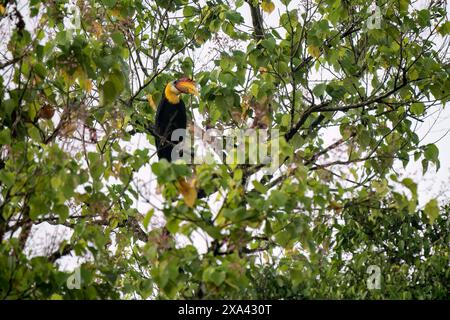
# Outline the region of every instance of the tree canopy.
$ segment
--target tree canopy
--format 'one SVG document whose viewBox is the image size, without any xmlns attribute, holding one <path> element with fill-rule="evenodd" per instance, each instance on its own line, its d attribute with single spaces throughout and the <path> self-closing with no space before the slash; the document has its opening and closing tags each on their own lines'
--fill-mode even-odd
<svg viewBox="0 0 450 320">
<path fill-rule="evenodd" d="M 415 126 L 433 112 L 444 108 L 450 97 L 450 64 L 448 58 L 450 24 L 445 1 L 367 0 L 207 0 L 75 0 L 28 1 L 0 0 L 0 243 L 0 299 L 104 299 L 293 298 L 448 299 L 450 290 L 450 207 L 434 198 L 419 207 L 417 182 L 402 171 L 410 162 L 419 161 L 424 172 L 440 168 L 439 149 L 435 144 L 423 144 Z M 192 163 L 157 161 L 152 131 L 156 108 L 168 82 L 186 76 L 193 78 L 200 86 L 200 98 L 184 97 L 192 128 L 279 130 L 279 168 L 271 174 L 263 174 L 266 164 Z M 369 266 L 379 268 L 382 286 L 368 289 Z M 55 239 L 39 250 L 34 234 L 41 232 L 55 234 Z M 82 283 L 76 289 L 68 286 L 76 266 Z M 61 263 L 72 256 L 69 270 Z"/>
</svg>

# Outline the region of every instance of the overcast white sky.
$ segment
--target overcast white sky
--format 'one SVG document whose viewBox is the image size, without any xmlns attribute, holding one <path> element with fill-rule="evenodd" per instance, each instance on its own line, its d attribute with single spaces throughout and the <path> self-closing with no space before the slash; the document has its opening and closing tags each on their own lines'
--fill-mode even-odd
<svg viewBox="0 0 450 320">
<path fill-rule="evenodd" d="M 424 206 L 427 201 L 432 198 L 438 196 L 442 200 L 450 196 L 449 184 L 450 182 L 450 134 L 447 133 L 450 129 L 450 105 L 446 107 L 442 106 L 436 106 L 423 123 L 419 123 L 417 132 L 419 137 L 424 139 L 420 143 L 424 145 L 435 142 L 439 149 L 440 157 L 441 167 L 437 173 L 432 166 L 424 176 L 422 172 L 421 158 L 416 163 L 412 159 L 406 170 L 401 169 L 402 167 L 398 165 L 398 172 L 404 171 L 404 175 L 414 179 L 418 185 L 419 205 Z M 273 0 L 277 9 L 270 14 L 264 13 L 264 20 L 267 25 L 271 27 L 275 27 L 279 25 L 280 10 L 283 12 L 284 5 L 281 4 L 279 0 Z M 251 18 L 250 11 L 247 5 L 245 5 L 239 9 L 246 21 L 246 25 L 251 25 Z M 414 8 L 421 9 L 427 8 L 430 0 L 420 0 L 414 3 Z M 332 141 L 335 136 L 335 132 L 329 132 L 325 138 L 327 140 Z M 294 8 L 299 1 L 292 1 L 289 8 Z M 447 3 L 447 12 L 450 12 L 450 3 Z M 435 45 L 439 46 L 440 42 Z"/>
<path fill-rule="evenodd" d="M 437 141 L 440 152 L 441 169 L 436 173 L 432 167 L 427 174 L 423 177 L 420 159 L 418 163 L 411 162 L 405 172 L 405 176 L 413 178 L 419 185 L 419 202 L 422 207 L 431 197 L 440 196 L 440 197 L 449 196 L 448 186 L 450 179 L 450 134 L 446 134 L 450 128 L 450 112 L 449 107 L 445 108 L 442 106 L 435 108 L 435 112 L 430 115 L 420 126 L 418 131 L 420 137 L 424 137 L 422 144 L 425 144 Z M 30 242 L 33 243 L 43 243 L 55 242 L 53 237 L 55 228 L 43 223 L 43 228 L 39 228 L 39 232 L 36 232 Z M 149 144 L 143 135 L 137 135 L 132 140 L 128 147 L 132 149 L 138 148 L 149 147 Z M 272 14 L 268 14 L 264 13 L 265 23 L 269 26 L 278 26 L 279 14 L 276 9 Z M 248 6 L 245 4 L 240 10 L 246 21 L 246 25 L 251 25 L 251 18 Z M 76 260 L 72 258 L 66 258 L 61 261 L 62 266 L 67 269 L 72 269 Z M 139 212 L 144 213 L 151 207 L 148 203 L 141 202 L 138 204 Z M 146 180 L 150 174 L 149 166 L 141 172 L 141 176 Z M 66 232 L 66 228 L 63 227 L 58 229 L 64 233 L 66 238 L 71 236 Z M 326 139 L 331 141 L 335 135 L 330 132 Z M 276 8 L 282 8 L 282 4 L 275 0 Z M 420 6 L 425 5 L 428 1 L 420 1 Z M 152 188 L 156 187 L 154 181 Z M 443 190 L 447 193 L 440 194 Z M 34 252 L 37 254 L 43 254 L 40 252 Z"/>
</svg>

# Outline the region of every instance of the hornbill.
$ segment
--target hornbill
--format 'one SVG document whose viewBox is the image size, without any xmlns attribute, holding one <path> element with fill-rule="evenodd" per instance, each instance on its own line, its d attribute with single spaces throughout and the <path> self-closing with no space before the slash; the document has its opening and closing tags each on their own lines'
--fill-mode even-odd
<svg viewBox="0 0 450 320">
<path fill-rule="evenodd" d="M 170 163 L 172 159 L 172 150 L 179 141 L 171 141 L 172 134 L 175 130 L 180 129 L 185 130 L 187 122 L 186 109 L 184 102 L 180 97 L 181 93 L 192 94 L 198 96 L 199 94 L 196 83 L 192 80 L 188 78 L 181 78 L 181 79 L 169 82 L 166 86 L 161 100 L 158 106 L 155 119 L 155 139 L 157 150 L 158 159 L 165 159 Z"/>
<path fill-rule="evenodd" d="M 187 125 L 186 107 L 183 101 L 180 97 L 181 93 L 199 96 L 197 85 L 194 81 L 188 78 L 181 78 L 181 79 L 169 82 L 165 88 L 163 96 L 158 106 L 156 114 L 154 130 L 152 133 L 155 137 L 158 159 L 165 159 L 170 163 L 172 160 L 172 153 L 173 149 L 180 141 L 171 141 L 172 133 L 179 128 L 185 130 Z M 188 182 L 184 179 L 179 179 L 178 184 L 179 189 L 183 190 L 189 189 Z M 200 199 L 205 197 L 207 193 L 202 189 L 195 190 L 196 198 Z M 181 191 L 185 197 L 184 191 Z M 196 180 L 191 180 L 191 183 Z"/>
<path fill-rule="evenodd" d="M 159 104 L 156 112 L 154 132 L 158 158 L 165 159 L 170 163 L 172 160 L 172 154 L 173 148 L 180 142 L 171 140 L 173 132 L 178 129 L 186 130 L 187 123 L 186 108 L 184 102 L 180 97 L 181 93 L 199 96 L 199 94 L 196 83 L 192 80 L 188 78 L 180 78 L 182 79 L 172 81 L 167 84 L 164 91 L 163 96 Z M 178 181 L 178 187 L 185 198 L 189 197 L 193 202 L 197 197 L 200 198 L 206 196 L 203 190 L 196 191 L 185 179 L 181 178 Z M 187 193 L 194 192 L 196 196 L 190 197 Z M 192 201 L 189 205 L 187 200 L 186 203 L 190 206 L 194 205 Z M 190 183 L 196 183 L 194 178 Z"/>
</svg>

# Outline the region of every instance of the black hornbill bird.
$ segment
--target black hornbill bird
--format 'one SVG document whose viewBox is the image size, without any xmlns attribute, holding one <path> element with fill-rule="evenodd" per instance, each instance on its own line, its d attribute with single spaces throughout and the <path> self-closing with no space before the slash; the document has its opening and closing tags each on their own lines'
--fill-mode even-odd
<svg viewBox="0 0 450 320">
<path fill-rule="evenodd" d="M 172 161 L 172 150 L 179 141 L 171 141 L 172 133 L 179 128 L 185 130 L 187 122 L 186 109 L 184 102 L 180 97 L 181 93 L 188 94 L 199 95 L 196 83 L 192 80 L 188 78 L 181 78 L 181 79 L 169 82 L 166 86 L 161 100 L 157 109 L 155 121 L 155 137 L 158 159 L 165 159 L 170 162 Z"/>
<path fill-rule="evenodd" d="M 196 83 L 192 80 L 188 78 L 181 78 L 181 79 L 169 82 L 166 86 L 163 95 L 156 112 L 154 132 L 158 158 L 165 159 L 170 163 L 172 160 L 172 151 L 179 141 L 171 141 L 172 134 L 175 130 L 180 129 L 185 130 L 187 125 L 186 107 L 183 101 L 180 97 L 181 93 L 199 96 L 199 94 Z M 186 200 L 187 196 L 186 192 L 194 192 L 195 196 L 190 199 L 202 198 L 206 195 L 204 191 L 192 189 L 190 183 L 195 182 L 195 179 L 190 182 L 180 178 L 178 181 L 178 187 Z M 189 206 L 193 206 L 193 202 L 189 204 L 186 202 Z"/>
</svg>

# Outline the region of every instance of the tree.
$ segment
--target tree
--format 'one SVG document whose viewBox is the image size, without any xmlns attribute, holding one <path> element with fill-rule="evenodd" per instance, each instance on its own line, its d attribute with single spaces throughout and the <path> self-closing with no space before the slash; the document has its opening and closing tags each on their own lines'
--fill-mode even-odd
<svg viewBox="0 0 450 320">
<path fill-rule="evenodd" d="M 425 172 L 432 165 L 439 169 L 439 149 L 433 144 L 422 145 L 414 125 L 449 101 L 450 80 L 447 54 L 450 28 L 444 1 L 432 1 L 424 8 L 408 0 L 377 1 L 381 24 L 375 24 L 371 1 L 321 0 L 242 1 L 128 0 L 28 1 L 24 8 L 14 0 L 0 2 L 1 45 L 0 72 L 0 143 L 2 148 L 0 172 L 0 296 L 5 299 L 33 298 L 448 298 L 450 280 L 449 255 L 449 208 L 432 199 L 423 207 L 418 206 L 417 184 L 392 168 L 420 160 Z M 201 86 L 201 98 L 186 100 L 192 122 L 199 128 L 277 129 L 280 133 L 280 167 L 274 174 L 263 175 L 264 164 L 185 164 L 156 160 L 152 132 L 155 109 L 167 82 L 182 76 L 192 76 Z M 35 256 L 32 236 L 40 225 L 62 225 L 67 235 L 51 252 Z M 73 274 L 60 267 L 61 259 L 68 256 L 80 257 L 80 289 L 68 288 L 67 281 Z M 368 266 L 378 266 L 381 272 L 381 289 L 367 290 Z M 198 200 L 194 190 L 202 190 L 207 196 Z M 148 140 L 148 145 L 135 147 L 138 139 Z M 180 178 L 192 182 L 179 187 Z"/>
</svg>

